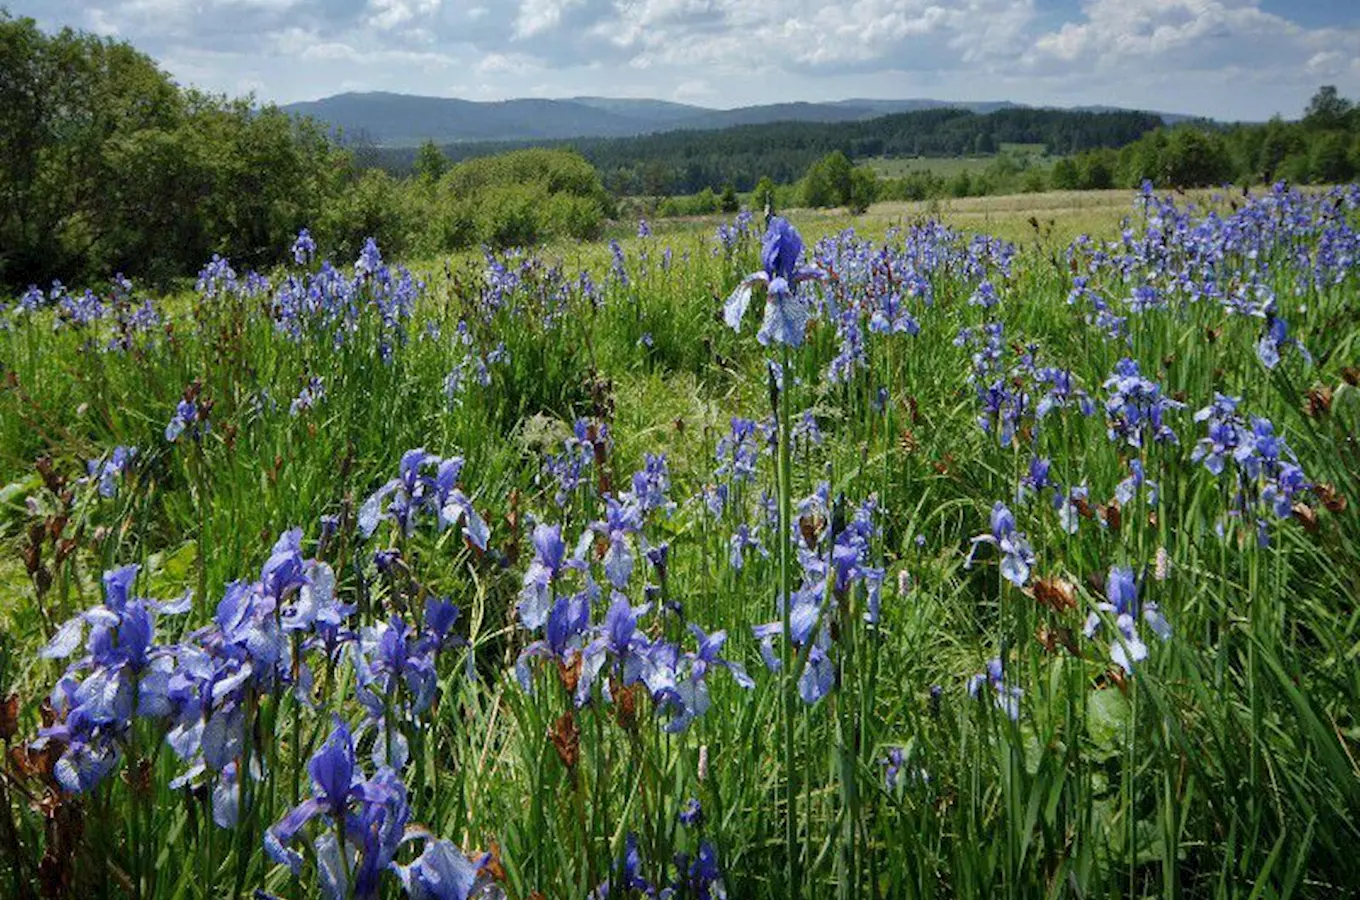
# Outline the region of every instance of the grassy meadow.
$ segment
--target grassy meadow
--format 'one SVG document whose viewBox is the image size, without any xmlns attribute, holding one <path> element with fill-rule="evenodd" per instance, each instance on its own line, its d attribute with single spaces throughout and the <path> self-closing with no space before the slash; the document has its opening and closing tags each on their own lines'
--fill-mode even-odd
<svg viewBox="0 0 1360 900">
<path fill-rule="evenodd" d="M 863 215 L 795 210 L 769 224 L 748 214 L 620 225 L 601 242 L 400 262 L 370 244 L 357 259 L 321 260 L 304 233 L 287 268 L 256 274 L 217 258 L 185 290 L 155 296 L 130 283 L 44 287 L 0 301 L 0 896 L 20 898 L 750 898 L 1343 897 L 1359 883 L 1360 795 L 1360 186 L 1303 192 L 1266 188 L 1250 196 L 1065 193 L 876 205 Z"/>
</svg>

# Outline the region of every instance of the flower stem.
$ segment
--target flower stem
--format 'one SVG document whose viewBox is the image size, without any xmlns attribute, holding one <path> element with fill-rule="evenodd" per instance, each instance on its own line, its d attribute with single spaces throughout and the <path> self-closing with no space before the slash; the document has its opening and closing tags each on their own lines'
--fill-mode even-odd
<svg viewBox="0 0 1360 900">
<path fill-rule="evenodd" d="M 788 344 L 781 344 L 781 363 L 778 411 L 778 445 L 779 543 L 779 589 L 782 600 L 782 623 L 783 627 L 782 660 L 784 703 L 784 764 L 786 779 L 785 851 L 786 855 L 786 897 L 791 900 L 801 895 L 797 833 L 797 799 L 795 765 L 795 735 L 796 695 L 797 685 L 793 669 L 791 614 L 792 552 L 790 412 L 789 394 L 790 382 L 789 364 L 790 354 Z"/>
</svg>

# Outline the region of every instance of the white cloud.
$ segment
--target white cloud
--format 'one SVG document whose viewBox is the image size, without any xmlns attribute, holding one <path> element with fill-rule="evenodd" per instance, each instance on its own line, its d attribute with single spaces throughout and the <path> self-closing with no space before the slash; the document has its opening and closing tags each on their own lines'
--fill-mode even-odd
<svg viewBox="0 0 1360 900">
<path fill-rule="evenodd" d="M 325 95 L 352 85 L 429 94 L 450 94 L 448 70 L 459 66 L 468 93 L 485 98 L 541 93 L 676 97 L 724 105 L 851 96 L 1007 99 L 1030 103 L 1122 105 L 1241 117 L 1298 112 L 1319 83 L 1336 83 L 1344 95 L 1360 96 L 1360 28 L 1307 26 L 1262 7 L 1263 0 L 1089 0 L 1058 21 L 1045 0 L 504 0 L 21 0 L 8 0 L 18 16 L 28 4 L 45 28 L 71 24 L 126 39 L 163 62 L 176 77 L 218 91 L 258 82 L 261 96 L 282 101 Z"/>
<path fill-rule="evenodd" d="M 552 30 L 560 24 L 565 13 L 574 8 L 582 5 L 583 0 L 522 0 L 515 22 L 515 36 L 520 38 L 531 37 Z"/>
<path fill-rule="evenodd" d="M 531 70 L 534 66 L 530 58 L 516 54 L 488 53 L 476 66 L 476 71 L 483 76 L 493 76 L 499 74 L 521 74 Z"/>
<path fill-rule="evenodd" d="M 378 29 L 389 30 L 410 22 L 415 19 L 430 16 L 439 11 L 442 0 L 369 0 L 369 11 L 368 22 Z"/>
</svg>

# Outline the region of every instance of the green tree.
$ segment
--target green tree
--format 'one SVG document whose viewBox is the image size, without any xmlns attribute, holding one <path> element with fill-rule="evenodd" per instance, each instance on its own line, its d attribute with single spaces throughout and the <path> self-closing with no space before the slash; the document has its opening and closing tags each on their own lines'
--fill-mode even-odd
<svg viewBox="0 0 1360 900">
<path fill-rule="evenodd" d="M 821 208 L 833 206 L 836 202 L 836 195 L 825 168 L 819 163 L 814 163 L 801 181 L 799 192 L 802 206 L 814 208 Z"/>
<path fill-rule="evenodd" d="M 1047 186 L 1043 169 L 1038 166 L 1030 166 L 1024 173 L 1022 180 L 1022 190 L 1027 193 L 1034 193 L 1043 192 Z"/>
<path fill-rule="evenodd" d="M 841 150 L 835 150 L 824 158 L 821 163 L 824 168 L 827 180 L 831 189 L 834 205 L 849 205 L 853 187 L 852 182 L 853 165 L 849 158 Z"/>
<path fill-rule="evenodd" d="M 767 176 L 762 176 L 756 185 L 753 195 L 753 202 L 755 206 L 755 211 L 763 213 L 767 211 L 776 212 L 776 188 L 772 179 Z"/>
<path fill-rule="evenodd" d="M 1114 187 L 1114 161 L 1112 151 L 1096 150 L 1083 155 L 1080 164 L 1080 185 L 1082 189 L 1091 190 L 1102 190 Z"/>
<path fill-rule="evenodd" d="M 1304 114 L 1303 121 L 1306 126 L 1313 129 L 1324 130 L 1336 129 L 1344 126 L 1352 108 L 1351 102 L 1339 95 L 1337 88 L 1333 85 L 1324 85 L 1312 96 Z"/>
<path fill-rule="evenodd" d="M 417 177 L 428 184 L 439 180 L 449 168 L 449 160 L 436 144 L 431 140 L 426 140 L 418 150 L 414 165 L 414 171 Z"/>
<path fill-rule="evenodd" d="M 0 281 L 13 285 L 59 277 L 71 281 L 89 280 L 121 271 L 134 276 L 167 276 L 193 273 L 214 251 L 259 268 L 281 258 L 298 229 L 315 221 L 323 195 L 339 187 L 344 160 L 316 124 L 296 120 L 273 107 L 180 89 L 149 58 L 123 43 L 67 29 L 48 36 L 29 21 L 0 13 L 0 199 Z"/>
<path fill-rule="evenodd" d="M 1076 164 L 1070 157 L 1063 157 L 1053 164 L 1051 178 L 1052 185 L 1055 190 L 1075 190 L 1081 186 L 1080 174 Z"/>
<path fill-rule="evenodd" d="M 810 207 L 850 206 L 853 189 L 852 179 L 854 167 L 847 156 L 837 149 L 815 162 L 808 169 L 803 179 L 801 193 L 803 204 Z"/>
<path fill-rule="evenodd" d="M 736 213 L 739 209 L 739 202 L 735 187 L 730 181 L 724 187 L 721 196 L 721 210 L 725 213 Z"/>
<path fill-rule="evenodd" d="M 1355 173 L 1349 154 L 1350 144 L 1348 137 L 1344 132 L 1334 131 L 1322 135 L 1313 146 L 1311 160 L 1312 181 L 1326 183 L 1341 183 L 1350 180 Z"/>
<path fill-rule="evenodd" d="M 642 171 L 641 178 L 642 188 L 645 195 L 657 198 L 665 197 L 671 195 L 673 178 L 671 170 L 663 161 L 655 160 L 646 164 Z"/>
<path fill-rule="evenodd" d="M 1286 124 L 1277 117 L 1272 119 L 1266 126 L 1254 167 L 1263 179 L 1267 181 L 1272 180 L 1286 158 L 1300 150 L 1303 143 L 1296 127 Z"/>
<path fill-rule="evenodd" d="M 865 212 L 877 198 L 877 176 L 872 168 L 865 166 L 857 166 L 852 169 L 851 173 L 849 194 L 846 205 L 851 213 L 857 215 Z"/>
<path fill-rule="evenodd" d="M 1231 180 L 1233 176 L 1231 160 L 1222 139 L 1217 135 L 1194 128 L 1178 128 L 1171 136 L 1161 160 L 1161 176 L 1157 183 L 1177 187 L 1195 187 L 1221 184 Z"/>
</svg>

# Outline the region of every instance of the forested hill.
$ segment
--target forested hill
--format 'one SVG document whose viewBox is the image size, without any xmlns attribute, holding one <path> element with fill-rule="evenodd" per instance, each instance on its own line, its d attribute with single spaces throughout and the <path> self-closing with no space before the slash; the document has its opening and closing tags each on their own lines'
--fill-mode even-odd
<svg viewBox="0 0 1360 900">
<path fill-rule="evenodd" d="M 450 144 L 442 148 L 447 157 L 456 161 L 533 145 L 569 146 L 579 151 L 603 173 L 608 187 L 617 194 L 663 194 L 696 192 L 706 187 L 718 190 L 729 184 L 740 190 L 750 190 L 762 176 L 784 183 L 799 179 L 813 162 L 838 149 L 854 160 L 879 156 L 952 156 L 993 153 L 1004 143 L 1042 144 L 1058 155 L 1091 149 L 1123 147 L 1165 123 L 1158 114 L 1125 111 L 1093 112 L 1011 107 L 984 114 L 953 107 L 898 113 L 855 122 L 783 122 L 740 126 L 711 131 L 682 130 L 627 138 L 590 138 L 551 142 L 491 142 Z M 360 155 L 393 172 L 409 171 L 415 161 L 415 149 L 365 148 Z"/>
<path fill-rule="evenodd" d="M 285 112 L 315 119 L 337 133 L 361 136 L 380 147 L 415 147 L 429 139 L 437 144 L 488 141 L 533 141 L 632 136 L 677 130 L 716 130 L 735 126 L 797 121 L 828 123 L 864 120 L 888 114 L 949 107 L 984 113 L 1016 105 L 1005 101 L 955 102 L 930 99 L 851 99 L 827 102 L 788 102 L 719 109 L 653 99 L 587 97 L 565 98 L 517 98 L 492 102 L 380 92 L 343 93 L 318 100 L 294 103 L 282 107 Z"/>
</svg>

